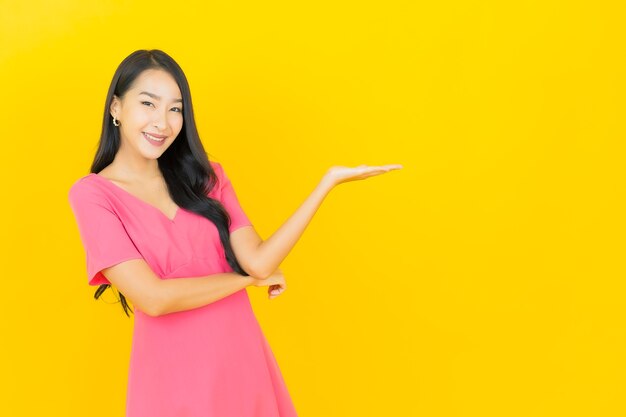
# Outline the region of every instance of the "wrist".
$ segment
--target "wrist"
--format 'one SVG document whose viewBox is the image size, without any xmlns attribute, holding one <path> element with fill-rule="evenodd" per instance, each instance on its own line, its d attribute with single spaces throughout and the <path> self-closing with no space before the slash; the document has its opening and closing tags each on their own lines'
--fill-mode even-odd
<svg viewBox="0 0 626 417">
<path fill-rule="evenodd" d="M 327 174 L 326 173 L 318 185 L 318 189 L 319 188 L 326 192 L 326 193 L 329 192 L 335 187 L 336 183 L 334 179 Z"/>
<path fill-rule="evenodd" d="M 248 276 L 237 274 L 238 278 L 238 279 L 242 280 L 242 281 L 245 286 L 244 288 L 250 286 L 255 286 L 257 281 L 256 278 L 253 277 L 248 275 Z"/>
</svg>

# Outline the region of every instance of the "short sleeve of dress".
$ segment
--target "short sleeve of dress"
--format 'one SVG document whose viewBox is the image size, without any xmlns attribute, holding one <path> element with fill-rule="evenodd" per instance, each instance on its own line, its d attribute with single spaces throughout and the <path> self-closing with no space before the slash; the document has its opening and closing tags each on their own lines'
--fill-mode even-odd
<svg viewBox="0 0 626 417">
<path fill-rule="evenodd" d="M 110 203 L 101 191 L 86 180 L 80 179 L 69 190 L 68 199 L 76 220 L 80 236 L 86 255 L 86 266 L 89 285 L 110 284 L 109 280 L 102 274 L 101 270 L 126 260 L 143 258 L 128 234 L 121 220 L 113 210 Z"/>
<path fill-rule="evenodd" d="M 220 163 L 214 162 L 216 175 L 218 176 L 220 193 L 218 194 L 220 201 L 230 215 L 231 221 L 229 232 L 231 233 L 239 228 L 252 225 L 252 224 L 239 202 L 232 184 Z"/>
</svg>

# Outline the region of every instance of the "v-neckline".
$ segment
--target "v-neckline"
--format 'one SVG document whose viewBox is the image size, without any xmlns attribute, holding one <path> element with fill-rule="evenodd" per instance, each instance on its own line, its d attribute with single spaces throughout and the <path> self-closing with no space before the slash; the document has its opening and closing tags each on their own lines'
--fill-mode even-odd
<svg viewBox="0 0 626 417">
<path fill-rule="evenodd" d="M 89 176 L 94 176 L 100 178 L 105 182 L 110 184 L 117 189 L 136 200 L 158 212 L 163 218 L 167 220 L 171 223 L 175 223 L 176 220 L 181 209 L 178 205 L 172 218 L 170 218 L 157 207 L 139 198 L 133 194 L 116 184 L 112 181 L 107 178 L 96 173 L 90 173 Z"/>
</svg>

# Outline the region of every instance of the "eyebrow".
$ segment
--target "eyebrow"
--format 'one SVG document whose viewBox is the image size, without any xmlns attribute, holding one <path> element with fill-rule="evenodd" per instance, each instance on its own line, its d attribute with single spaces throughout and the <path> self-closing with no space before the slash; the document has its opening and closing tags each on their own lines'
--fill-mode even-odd
<svg viewBox="0 0 626 417">
<path fill-rule="evenodd" d="M 140 92 L 139 95 L 144 94 L 149 96 L 157 100 L 160 100 L 161 97 L 152 93 L 143 91 L 144 92 Z M 175 102 L 181 102 L 182 104 L 183 100 L 181 99 L 176 99 L 172 101 Z"/>
</svg>

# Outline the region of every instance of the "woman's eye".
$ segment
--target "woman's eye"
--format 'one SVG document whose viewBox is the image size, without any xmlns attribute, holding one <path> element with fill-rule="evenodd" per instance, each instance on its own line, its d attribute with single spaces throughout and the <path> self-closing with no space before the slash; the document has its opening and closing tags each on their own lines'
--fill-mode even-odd
<svg viewBox="0 0 626 417">
<path fill-rule="evenodd" d="M 150 102 L 145 101 L 141 103 L 144 104 L 152 105 L 152 103 Z"/>
<path fill-rule="evenodd" d="M 174 108 L 171 110 L 176 110 L 176 112 L 182 112 L 182 109 L 178 108 Z"/>
</svg>

